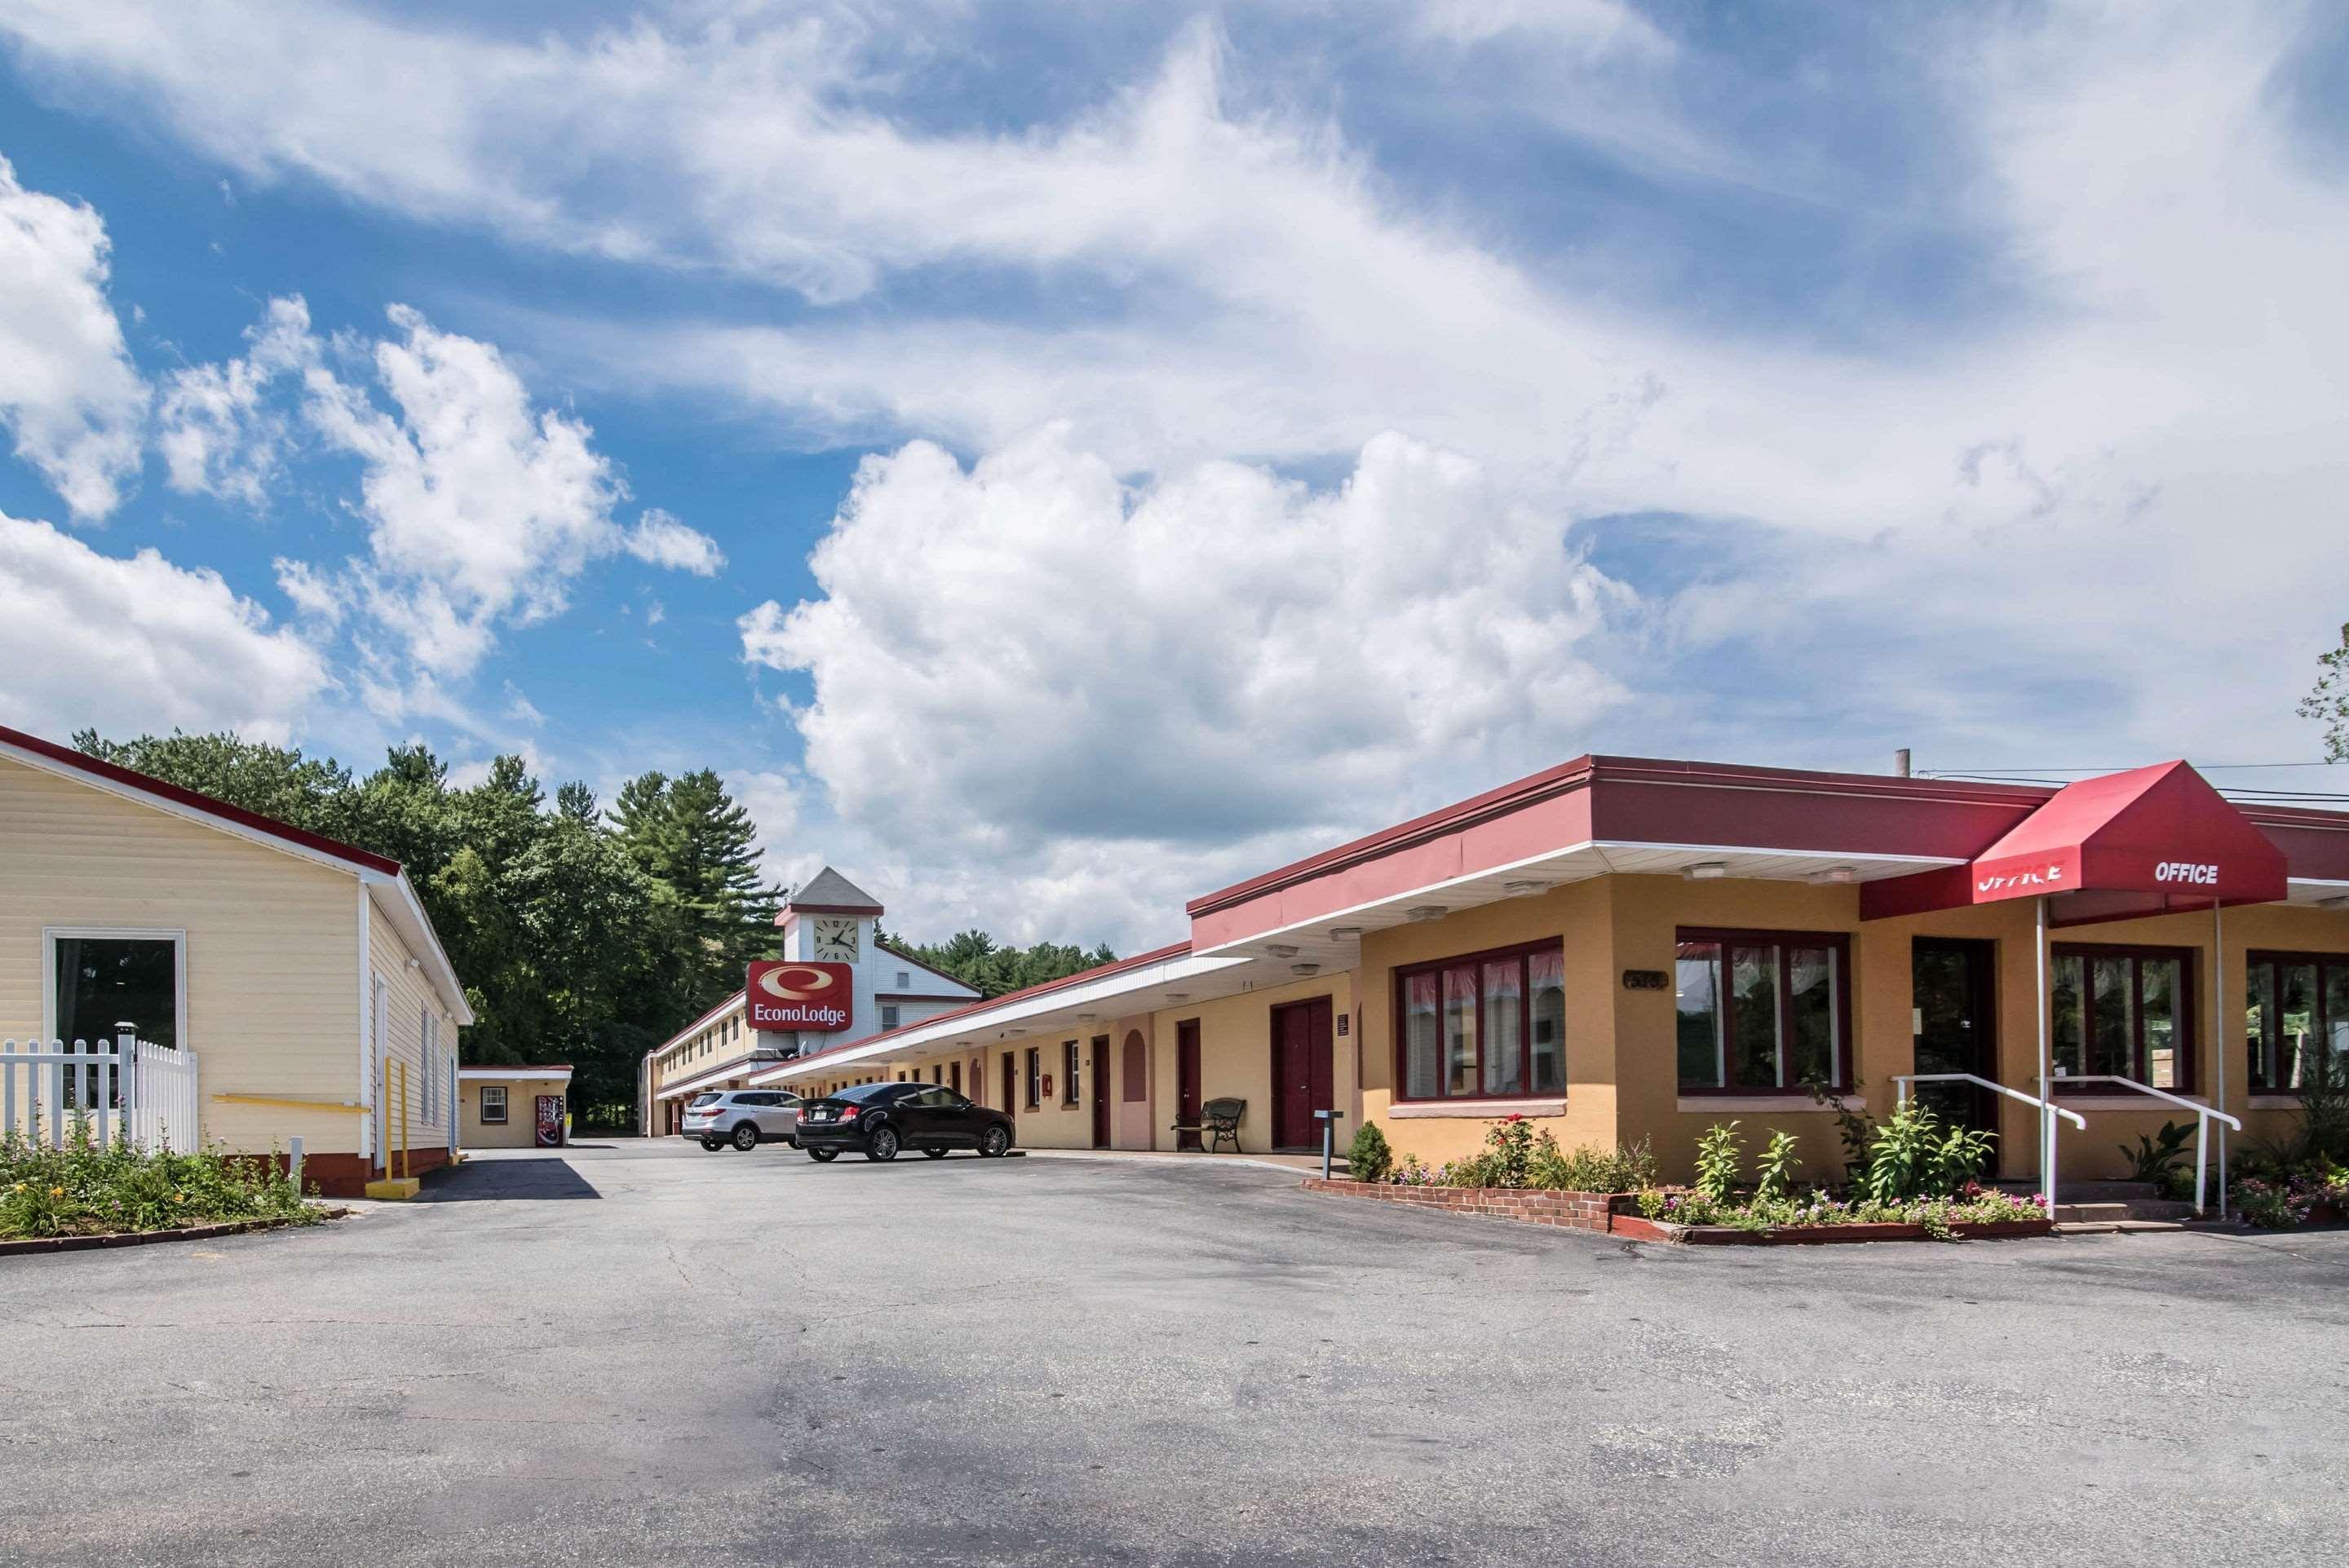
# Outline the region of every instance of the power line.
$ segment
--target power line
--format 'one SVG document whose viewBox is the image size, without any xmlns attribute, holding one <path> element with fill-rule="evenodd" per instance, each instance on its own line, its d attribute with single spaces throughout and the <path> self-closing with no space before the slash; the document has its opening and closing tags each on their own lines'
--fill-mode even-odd
<svg viewBox="0 0 2349 1568">
<path fill-rule="evenodd" d="M 2037 776 L 2054 774 L 2099 774 L 2119 772 L 2143 764 L 2101 767 L 2054 767 L 2018 768 L 1994 770 L 1917 769 L 1917 777 L 1936 778 L 2037 779 Z M 2199 772 L 2255 770 L 2349 766 L 2349 759 L 2333 761 L 2273 762 L 2252 764 L 2192 764 Z"/>
</svg>

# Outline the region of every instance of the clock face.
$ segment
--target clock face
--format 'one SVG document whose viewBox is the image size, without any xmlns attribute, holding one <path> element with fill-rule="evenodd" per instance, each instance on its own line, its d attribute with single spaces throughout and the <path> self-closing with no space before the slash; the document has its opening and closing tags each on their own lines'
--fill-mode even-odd
<svg viewBox="0 0 2349 1568">
<path fill-rule="evenodd" d="M 854 918 L 817 917 L 812 923 L 813 959 L 822 962 L 855 962 L 858 955 L 858 923 Z"/>
</svg>

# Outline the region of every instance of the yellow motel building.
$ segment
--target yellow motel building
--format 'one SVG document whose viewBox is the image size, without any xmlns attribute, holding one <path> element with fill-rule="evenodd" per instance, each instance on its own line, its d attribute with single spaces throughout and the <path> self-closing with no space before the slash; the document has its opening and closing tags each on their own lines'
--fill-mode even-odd
<svg viewBox="0 0 2349 1568">
<path fill-rule="evenodd" d="M 1996 1131 L 1999 1176 L 2038 1179 L 2049 1125 L 2064 1178 L 2123 1175 L 2117 1147 L 2171 1120 L 2208 1120 L 2212 1145 L 2281 1130 L 2315 1051 L 2349 1049 L 2349 813 L 2230 803 L 2181 761 L 2054 789 L 1592 756 L 1580 758 L 1191 901 L 1186 940 L 1030 990 L 953 1008 L 843 1044 L 749 1040 L 735 1082 L 813 1095 L 878 1078 L 941 1081 L 1013 1114 L 1025 1147 L 1180 1151 L 1192 1147 L 1207 1101 L 1242 1100 L 1237 1139 L 1244 1152 L 1317 1150 L 1319 1110 L 1337 1111 L 1340 1149 L 1365 1120 L 1432 1164 L 1473 1150 L 1494 1119 L 1520 1113 L 1568 1145 L 1651 1143 L 1668 1178 L 1687 1176 L 1699 1132 L 1733 1119 L 1751 1145 L 1783 1128 L 1818 1176 L 1840 1166 L 1837 1120 L 1812 1087 L 1877 1116 L 1889 1110 L 1908 1078 L 1948 1116 Z"/>
<path fill-rule="evenodd" d="M 98 1041 L 129 1031 L 168 1050 L 193 1077 L 193 1125 L 167 1129 L 173 1145 L 215 1144 L 258 1154 L 304 1145 L 304 1179 L 330 1195 L 354 1196 L 400 1157 L 419 1174 L 451 1159 L 457 1100 L 458 1031 L 474 1016 L 419 900 L 398 863 L 15 730 L 0 727 L 0 1043 Z M 27 1086 L 16 1084 L 20 1131 Z"/>
</svg>

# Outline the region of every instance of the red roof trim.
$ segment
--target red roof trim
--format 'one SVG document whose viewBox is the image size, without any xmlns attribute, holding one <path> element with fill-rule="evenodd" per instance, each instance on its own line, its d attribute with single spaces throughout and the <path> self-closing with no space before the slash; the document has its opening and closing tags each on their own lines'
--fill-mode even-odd
<svg viewBox="0 0 2349 1568">
<path fill-rule="evenodd" d="M 1042 984 L 975 1002 L 968 1006 L 905 1025 L 898 1029 L 864 1037 L 774 1063 L 774 1067 L 793 1067 L 843 1052 L 867 1047 L 916 1029 L 927 1028 L 950 1020 L 967 1017 L 1013 1002 L 1067 989 L 1124 971 L 1190 953 L 1192 944 L 1186 940 Z"/>
<path fill-rule="evenodd" d="M 1194 917 L 1509 813 L 1554 797 L 1609 780 L 1723 788 L 1765 789 L 1927 800 L 1957 799 L 1977 803 L 2011 803 L 2028 810 L 2054 793 L 2053 789 L 1724 764 L 1588 755 L 1190 901 L 1185 911 Z"/>
<path fill-rule="evenodd" d="M 180 786 L 1 725 L 0 742 L 21 748 L 84 774 L 143 792 L 345 861 L 358 868 L 397 877 L 403 868 L 398 861 Z"/>
</svg>

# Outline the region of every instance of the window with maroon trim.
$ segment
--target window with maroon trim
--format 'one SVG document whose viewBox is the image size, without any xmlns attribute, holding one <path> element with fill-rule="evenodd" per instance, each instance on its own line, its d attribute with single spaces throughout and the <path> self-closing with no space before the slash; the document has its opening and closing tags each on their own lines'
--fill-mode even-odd
<svg viewBox="0 0 2349 1568">
<path fill-rule="evenodd" d="M 1405 1100 L 1561 1095 L 1565 1091 L 1563 944 L 1552 941 L 1397 969 L 1397 1081 Z"/>
<path fill-rule="evenodd" d="M 2321 1053 L 2329 1051 L 2336 1063 L 2349 1061 L 2349 954 L 2256 952 L 2249 954 L 2246 974 L 2245 1039 L 2249 1056 L 2249 1085 L 2253 1090 L 2293 1092 L 2313 1079 Z"/>
<path fill-rule="evenodd" d="M 1841 934 L 1682 929 L 1678 934 L 1675 997 L 1679 1088 L 1683 1094 L 1782 1094 L 1815 1082 L 1838 1090 L 1850 1087 L 1848 937 Z"/>
<path fill-rule="evenodd" d="M 2051 954 L 2051 1049 L 2054 1077 L 2116 1076 L 2176 1092 L 2194 1084 L 2191 951 L 2187 949 L 2055 944 Z"/>
</svg>

